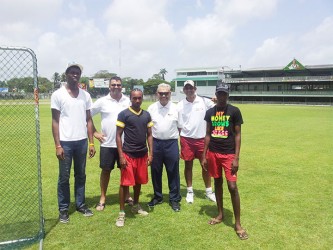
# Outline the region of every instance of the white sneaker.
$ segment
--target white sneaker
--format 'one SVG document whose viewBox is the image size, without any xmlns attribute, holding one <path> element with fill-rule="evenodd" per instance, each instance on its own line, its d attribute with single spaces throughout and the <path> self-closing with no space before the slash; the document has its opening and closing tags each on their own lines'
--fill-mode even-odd
<svg viewBox="0 0 333 250">
<path fill-rule="evenodd" d="M 187 192 L 186 201 L 188 203 L 193 203 L 194 201 L 194 193 L 192 192 Z"/>
<path fill-rule="evenodd" d="M 131 210 L 134 214 L 138 214 L 143 216 L 147 216 L 149 213 L 143 210 L 141 206 L 138 204 L 136 205 L 134 205 Z"/>
<path fill-rule="evenodd" d="M 119 214 L 115 224 L 116 224 L 117 227 L 123 227 L 124 225 L 125 217 L 125 213 L 123 212 L 119 212 Z"/>
<path fill-rule="evenodd" d="M 207 193 L 206 191 L 206 198 L 210 200 L 211 201 L 216 202 L 216 199 L 215 194 L 216 193 L 212 192 Z"/>
</svg>

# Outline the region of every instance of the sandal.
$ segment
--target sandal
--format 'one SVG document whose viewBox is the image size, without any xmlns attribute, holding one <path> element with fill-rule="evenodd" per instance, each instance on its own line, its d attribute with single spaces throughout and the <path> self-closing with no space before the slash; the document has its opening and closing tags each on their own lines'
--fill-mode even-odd
<svg viewBox="0 0 333 250">
<path fill-rule="evenodd" d="M 245 229 L 242 229 L 238 231 L 236 230 L 235 229 L 237 236 L 238 236 L 240 240 L 244 240 L 248 239 L 248 235 Z"/>
<path fill-rule="evenodd" d="M 129 206 L 133 206 L 134 202 L 132 198 L 130 196 L 129 198 L 125 200 L 125 203 L 129 205 Z"/>
<path fill-rule="evenodd" d="M 105 207 L 105 203 L 99 203 L 101 202 L 97 203 L 95 207 L 97 211 L 103 211 Z"/>
<path fill-rule="evenodd" d="M 211 218 L 212 219 L 208 222 L 209 223 L 207 224 L 214 225 L 218 224 L 222 222 L 222 219 L 215 218 Z"/>
<path fill-rule="evenodd" d="M 124 225 L 125 217 L 125 213 L 123 212 L 119 212 L 119 215 L 117 219 L 115 224 L 116 224 L 117 227 L 123 227 Z"/>
</svg>

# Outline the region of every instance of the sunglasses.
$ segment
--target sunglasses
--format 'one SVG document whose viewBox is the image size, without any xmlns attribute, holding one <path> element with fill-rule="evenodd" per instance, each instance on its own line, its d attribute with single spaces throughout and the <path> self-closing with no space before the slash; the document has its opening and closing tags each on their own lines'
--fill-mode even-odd
<svg viewBox="0 0 333 250">
<path fill-rule="evenodd" d="M 111 84 L 112 87 L 121 87 L 121 84 Z"/>
<path fill-rule="evenodd" d="M 166 96 L 170 93 L 168 92 L 159 92 L 157 93 L 161 96 Z"/>
</svg>

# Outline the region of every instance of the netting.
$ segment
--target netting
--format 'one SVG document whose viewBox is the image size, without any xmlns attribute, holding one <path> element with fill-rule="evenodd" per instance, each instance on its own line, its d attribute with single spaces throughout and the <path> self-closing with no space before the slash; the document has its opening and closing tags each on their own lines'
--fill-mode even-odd
<svg viewBox="0 0 333 250">
<path fill-rule="evenodd" d="M 29 49 L 23 48 L 0 47 L 0 139 L 1 143 L 0 158 L 0 193 L 1 197 L 0 206 L 0 248 L 8 248 L 21 246 L 36 241 L 42 240 L 44 236 L 44 226 L 42 210 L 40 146 L 39 112 L 38 99 L 37 68 L 37 61 L 34 52 Z"/>
</svg>

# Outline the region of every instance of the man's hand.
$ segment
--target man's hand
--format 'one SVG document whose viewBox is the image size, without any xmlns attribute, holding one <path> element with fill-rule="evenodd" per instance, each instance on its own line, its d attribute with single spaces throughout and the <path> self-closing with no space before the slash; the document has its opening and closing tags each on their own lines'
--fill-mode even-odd
<svg viewBox="0 0 333 250">
<path fill-rule="evenodd" d="M 63 148 L 59 146 L 59 147 L 56 148 L 56 155 L 59 160 L 65 160 L 64 152 Z"/>
<path fill-rule="evenodd" d="M 147 159 L 147 166 L 150 166 L 152 162 L 153 158 L 153 156 L 149 155 Z"/>
<path fill-rule="evenodd" d="M 120 167 L 121 169 L 125 169 L 127 166 L 127 162 L 124 156 L 120 156 L 119 159 Z"/>
<path fill-rule="evenodd" d="M 95 156 L 96 151 L 94 145 L 89 145 L 89 158 L 91 158 Z"/>
<path fill-rule="evenodd" d="M 207 160 L 205 156 L 203 156 L 200 162 L 201 164 L 202 169 L 205 171 L 207 171 L 208 170 L 207 165 Z"/>
<path fill-rule="evenodd" d="M 233 162 L 232 163 L 231 174 L 234 175 L 238 172 L 239 164 L 239 158 L 234 158 Z"/>
<path fill-rule="evenodd" d="M 96 131 L 94 133 L 94 137 L 99 141 L 101 142 L 99 143 L 103 143 L 105 140 L 105 135 L 102 133 Z"/>
</svg>

